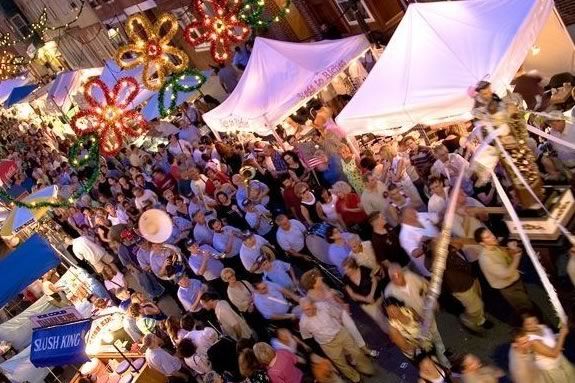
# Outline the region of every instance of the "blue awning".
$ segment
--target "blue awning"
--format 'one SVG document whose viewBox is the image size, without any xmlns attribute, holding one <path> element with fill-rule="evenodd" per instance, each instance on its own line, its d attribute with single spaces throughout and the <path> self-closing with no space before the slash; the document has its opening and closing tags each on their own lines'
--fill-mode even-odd
<svg viewBox="0 0 575 383">
<path fill-rule="evenodd" d="M 35 84 L 26 85 L 14 88 L 7 99 L 4 104 L 4 108 L 9 108 L 14 105 L 18 103 L 24 99 L 35 90 L 38 86 Z"/>
<path fill-rule="evenodd" d="M 85 340 L 91 324 L 91 319 L 86 319 L 61 325 L 44 328 L 38 328 L 33 330 L 30 358 L 31 363 L 36 367 L 49 367 L 83 363 L 90 360 L 85 351 Z"/>
<path fill-rule="evenodd" d="M 0 286 L 0 307 L 4 305 L 38 278 L 60 263 L 60 259 L 47 241 L 43 239 L 40 235 L 34 234 L 25 242 L 7 255 L 0 259 L 0 275 L 2 279 Z"/>
</svg>

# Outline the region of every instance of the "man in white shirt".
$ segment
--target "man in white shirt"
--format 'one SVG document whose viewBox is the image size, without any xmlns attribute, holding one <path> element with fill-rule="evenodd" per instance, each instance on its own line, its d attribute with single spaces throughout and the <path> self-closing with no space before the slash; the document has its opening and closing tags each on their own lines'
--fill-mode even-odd
<svg viewBox="0 0 575 383">
<path fill-rule="evenodd" d="M 412 263 L 418 273 L 425 277 L 431 276 L 425 265 L 425 254 L 422 248 L 423 241 L 426 239 L 434 238 L 440 233 L 436 225 L 438 219 L 436 215 L 432 213 L 419 213 L 414 209 L 409 207 L 403 209 L 401 219 L 402 219 L 400 235 L 399 236 L 400 244 L 409 256 Z"/>
<path fill-rule="evenodd" d="M 190 253 L 188 260 L 189 266 L 196 275 L 202 277 L 209 282 L 219 279 L 224 266 L 216 257 L 219 257 L 221 253 L 217 252 L 214 248 L 208 245 L 199 245 L 193 241 L 188 241 L 186 245 L 187 248 Z"/>
<path fill-rule="evenodd" d="M 244 217 L 249 226 L 261 236 L 265 236 L 269 234 L 273 227 L 273 223 L 270 211 L 262 205 L 260 204 L 255 205 L 251 200 L 247 199 L 243 201 L 243 206 L 246 213 Z"/>
<path fill-rule="evenodd" d="M 129 220 L 129 218 L 127 214 L 121 209 L 116 208 L 113 204 L 109 203 L 105 204 L 105 209 L 108 214 L 107 219 L 111 222 L 112 226 L 122 224 L 128 224 Z"/>
<path fill-rule="evenodd" d="M 550 134 L 555 137 L 575 145 L 575 128 L 573 123 L 567 123 L 563 114 L 559 111 L 551 112 L 551 117 L 546 120 L 551 129 Z M 552 142 L 552 146 L 557 153 L 558 158 L 568 167 L 571 168 L 575 167 L 575 150 L 558 143 Z"/>
<path fill-rule="evenodd" d="M 253 296 L 254 304 L 257 310 L 261 313 L 264 318 L 271 320 L 294 320 L 298 318 L 296 312 L 300 310 L 294 306 L 288 299 L 298 302 L 300 297 L 292 293 L 288 290 L 272 282 L 262 281 L 254 285 L 255 289 Z"/>
<path fill-rule="evenodd" d="M 428 212 L 431 213 L 437 214 L 438 217 L 443 217 L 444 214 L 447 208 L 447 203 L 449 192 L 449 188 L 445 186 L 442 178 L 438 177 L 431 177 L 428 182 L 428 188 L 432 194 L 429 199 L 428 204 Z"/>
<path fill-rule="evenodd" d="M 177 352 L 179 356 L 183 358 L 186 365 L 201 377 L 202 376 L 210 371 L 212 371 L 212 367 L 208 357 L 206 351 L 202 351 L 197 349 L 192 340 L 184 338 L 177 345 Z"/>
<path fill-rule="evenodd" d="M 256 272 L 256 270 L 259 266 L 257 262 L 261 255 L 261 248 L 265 245 L 270 246 L 269 242 L 264 238 L 256 234 L 251 234 L 244 239 L 242 246 L 240 250 L 240 257 L 243 267 L 249 272 Z"/>
<path fill-rule="evenodd" d="M 236 341 L 243 339 L 250 339 L 253 334 L 251 329 L 242 317 L 237 314 L 226 301 L 220 300 L 218 299 L 217 295 L 207 292 L 202 295 L 201 300 L 202 306 L 207 310 L 214 310 L 216 316 L 221 326 L 222 332 Z"/>
<path fill-rule="evenodd" d="M 361 204 L 367 215 L 368 215 L 374 212 L 385 212 L 389 209 L 389 204 L 383 196 L 383 194 L 387 189 L 383 183 L 372 173 L 368 173 L 363 176 L 365 188 L 361 195 Z"/>
<path fill-rule="evenodd" d="M 423 312 L 424 299 L 428 288 L 428 282 L 420 276 L 408 270 L 402 270 L 400 266 L 392 263 L 388 269 L 388 273 L 390 280 L 384 291 L 384 295 L 386 298 L 393 297 L 403 302 L 409 307 L 415 310 L 420 316 Z"/>
<path fill-rule="evenodd" d="M 437 159 L 431 167 L 431 175 L 435 177 L 445 177 L 449 183 L 453 187 L 460 171 L 468 169 L 469 163 L 461 155 L 454 153 L 450 153 L 445 145 L 441 144 L 433 147 L 434 154 Z"/>
<path fill-rule="evenodd" d="M 193 236 L 196 242 L 201 245 L 206 244 L 211 246 L 213 242 L 213 232 L 209 227 L 204 213 L 200 210 L 193 215 L 193 219 L 195 224 L 193 231 Z"/>
<path fill-rule="evenodd" d="M 148 205 L 155 206 L 158 204 L 158 198 L 156 194 L 152 191 L 148 189 L 143 189 L 137 186 L 134 190 L 134 197 L 135 195 L 134 201 L 135 205 L 138 210 L 141 210 Z"/>
<path fill-rule="evenodd" d="M 179 287 L 177 293 L 178 299 L 186 311 L 191 312 L 198 312 L 202 308 L 200 302 L 200 298 L 203 293 L 207 291 L 207 286 L 203 284 L 200 280 L 196 279 L 191 279 L 184 275 L 179 279 L 178 283 Z"/>
<path fill-rule="evenodd" d="M 239 229 L 228 225 L 225 227 L 219 219 L 213 219 L 208 222 L 209 227 L 213 232 L 213 247 L 219 252 L 225 254 L 226 258 L 231 258 L 239 255 L 242 244 L 242 239 L 240 238 L 241 232 Z"/>
<path fill-rule="evenodd" d="M 325 353 L 334 364 L 343 374 L 346 378 L 355 383 L 361 382 L 361 374 L 369 376 L 373 375 L 375 371 L 372 363 L 359 347 L 342 324 L 341 314 L 341 310 L 337 310 L 325 302 L 320 302 L 314 303 L 306 297 L 300 301 L 303 312 L 300 322 L 300 330 L 303 339 L 313 338 L 320 346 Z M 355 368 L 348 363 L 348 355 L 356 363 Z"/>
<path fill-rule="evenodd" d="M 303 252 L 305 248 L 305 238 L 307 231 L 306 227 L 299 221 L 295 219 L 290 219 L 285 215 L 282 214 L 277 216 L 275 221 L 278 227 L 276 234 L 276 239 L 280 247 L 291 256 L 302 257 L 304 256 Z"/>
<path fill-rule="evenodd" d="M 78 259 L 87 261 L 94 269 L 97 273 L 101 273 L 105 264 L 111 266 L 115 273 L 119 272 L 118 268 L 114 263 L 114 257 L 108 253 L 105 249 L 85 236 L 81 236 L 72 240 L 67 243 L 72 245 L 72 250 L 74 254 Z"/>
<path fill-rule="evenodd" d="M 149 366 L 163 375 L 167 377 L 172 376 L 178 376 L 184 378 L 188 378 L 184 373 L 180 372 L 182 365 L 180 359 L 172 355 L 165 350 L 161 348 L 162 340 L 153 334 L 147 334 L 143 340 L 143 344 L 146 349 L 145 356 L 146 361 Z"/>
</svg>

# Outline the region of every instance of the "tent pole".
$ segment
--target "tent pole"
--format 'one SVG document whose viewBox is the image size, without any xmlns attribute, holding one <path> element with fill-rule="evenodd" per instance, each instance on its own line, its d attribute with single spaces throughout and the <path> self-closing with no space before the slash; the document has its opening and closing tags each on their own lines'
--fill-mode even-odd
<svg viewBox="0 0 575 383">
<path fill-rule="evenodd" d="M 53 373 L 52 369 L 48 369 L 49 373 L 55 378 L 57 382 L 62 383 L 63 383 L 58 377 L 58 376 Z"/>
</svg>

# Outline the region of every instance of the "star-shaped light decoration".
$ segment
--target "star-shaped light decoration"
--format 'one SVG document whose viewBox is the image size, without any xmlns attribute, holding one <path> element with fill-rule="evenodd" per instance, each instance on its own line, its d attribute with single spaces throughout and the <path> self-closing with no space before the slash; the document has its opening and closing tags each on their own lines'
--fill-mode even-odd
<svg viewBox="0 0 575 383">
<path fill-rule="evenodd" d="M 194 0 L 194 7 L 198 20 L 191 23 L 184 29 L 184 36 L 186 40 L 190 45 L 195 46 L 208 42 L 210 43 L 210 52 L 215 61 L 219 63 L 224 63 L 229 59 L 231 52 L 231 44 L 236 44 L 246 40 L 249 36 L 250 30 L 245 22 L 239 19 L 240 4 L 239 0 L 232 0 L 230 5 L 226 0 Z M 211 8 L 211 14 L 207 14 L 205 6 Z"/>
<path fill-rule="evenodd" d="M 178 20 L 172 13 L 163 13 L 158 18 L 156 22 L 152 25 L 146 16 L 139 14 L 132 15 L 126 22 L 127 32 L 133 43 L 120 47 L 116 53 L 116 61 L 122 68 L 131 69 L 139 65 L 144 65 L 144 70 L 142 75 L 144 87 L 157 92 L 164 84 L 166 76 L 186 69 L 189 61 L 187 54 L 182 50 L 171 45 L 171 41 L 178 31 Z"/>
<path fill-rule="evenodd" d="M 139 112 L 132 110 L 127 110 L 128 105 L 134 100 L 139 91 L 138 83 L 132 76 L 119 79 L 111 91 L 105 83 L 98 78 L 93 79 L 87 82 L 84 88 L 84 97 L 91 108 L 79 111 L 72 119 L 70 125 L 78 136 L 94 133 L 99 137 L 99 145 L 101 153 L 108 156 L 115 155 L 121 148 L 124 142 L 124 135 L 134 138 L 138 137 L 150 127 Z M 93 89 L 99 89 L 103 96 L 103 101 L 98 101 L 94 96 Z"/>
</svg>

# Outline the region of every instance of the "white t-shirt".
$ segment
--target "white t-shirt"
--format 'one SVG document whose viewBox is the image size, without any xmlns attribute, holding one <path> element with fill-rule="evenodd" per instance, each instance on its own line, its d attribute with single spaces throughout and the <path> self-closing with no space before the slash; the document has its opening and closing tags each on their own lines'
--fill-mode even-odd
<svg viewBox="0 0 575 383">
<path fill-rule="evenodd" d="M 255 245 L 251 248 L 243 244 L 240 250 L 240 258 L 244 267 L 248 271 L 250 271 L 257 260 L 261 254 L 260 249 L 265 245 L 269 245 L 269 242 L 264 238 L 258 235 L 254 234 L 256 241 Z"/>
<path fill-rule="evenodd" d="M 303 339 L 308 339 L 313 337 L 320 345 L 330 343 L 343 328 L 341 322 L 341 312 L 334 309 L 328 304 L 324 302 L 317 302 L 315 305 L 317 309 L 316 315 L 312 317 L 303 314 L 300 320 L 300 331 Z"/>
<path fill-rule="evenodd" d="M 412 256 L 413 251 L 421 247 L 424 237 L 431 238 L 435 238 L 439 233 L 439 229 L 434 225 L 437 220 L 437 215 L 430 213 L 417 213 L 419 221 L 422 224 L 423 228 L 405 224 L 401 224 L 401 229 L 399 237 L 400 244 L 409 256 L 417 271 L 422 275 L 427 277 L 431 275 L 425 266 L 425 257 L 424 255 L 417 258 Z"/>
<path fill-rule="evenodd" d="M 261 205 L 255 205 L 255 211 L 251 212 L 246 212 L 245 217 L 246 222 L 250 225 L 251 228 L 257 231 L 259 235 L 263 236 L 270 232 L 273 227 L 273 221 L 263 216 L 264 215 L 270 216 L 270 211 Z M 259 217 L 259 225 L 256 229 L 257 222 Z"/>
<path fill-rule="evenodd" d="M 208 245 L 201 245 L 200 248 L 202 251 L 210 253 L 208 257 L 207 266 L 202 276 L 208 281 L 211 281 L 220 278 L 220 274 L 224 267 L 221 261 L 217 260 L 212 256 L 220 253 L 212 247 Z M 204 253 L 194 254 L 191 253 L 188 262 L 190 267 L 195 274 L 198 275 L 198 272 L 202 264 L 204 259 Z"/>
<path fill-rule="evenodd" d="M 198 304 L 195 309 L 192 307 L 198 297 L 202 292 L 207 290 L 207 288 L 200 280 L 196 279 L 190 279 L 190 286 L 185 288 L 180 286 L 177 292 L 177 296 L 182 305 L 186 311 L 191 312 L 195 312 L 200 311 L 202 307 Z"/>
<path fill-rule="evenodd" d="M 223 253 L 226 249 L 230 235 L 232 238 L 232 244 L 231 251 L 227 258 L 233 257 L 238 255 L 242 246 L 242 239 L 234 235 L 234 231 L 239 230 L 229 226 L 224 226 L 221 233 L 214 232 L 213 237 L 213 247 L 218 251 Z"/>
<path fill-rule="evenodd" d="M 182 365 L 180 359 L 172 355 L 166 351 L 161 348 L 157 348 L 153 349 L 147 349 L 145 353 L 145 358 L 147 363 L 155 370 L 161 373 L 166 376 L 170 376 L 177 372 L 181 369 Z"/>
<path fill-rule="evenodd" d="M 384 291 L 384 295 L 386 298 L 393 297 L 405 303 L 409 307 L 415 310 L 418 314 L 422 314 L 425 294 L 428 284 L 426 280 L 420 276 L 407 270 L 403 271 L 406 284 L 405 286 L 399 286 L 389 282 Z"/>
<path fill-rule="evenodd" d="M 152 205 L 153 206 L 157 205 L 158 201 L 158 198 L 156 194 L 152 191 L 148 189 L 143 190 L 143 195 L 139 197 L 135 197 L 134 202 L 137 209 L 141 210 L 148 201 L 150 201 Z"/>
<path fill-rule="evenodd" d="M 291 265 L 289 263 L 276 259 L 271 262 L 271 270 L 263 272 L 265 279 L 278 285 L 284 288 L 289 289 L 293 288 L 293 282 L 290 276 L 289 271 L 291 269 Z"/>
<path fill-rule="evenodd" d="M 291 218 L 290 223 L 290 229 L 287 231 L 279 227 L 276 234 L 276 238 L 279 245 L 284 251 L 292 251 L 299 252 L 304 249 L 305 243 L 305 235 L 307 231 L 306 227 L 299 221 Z"/>
</svg>

